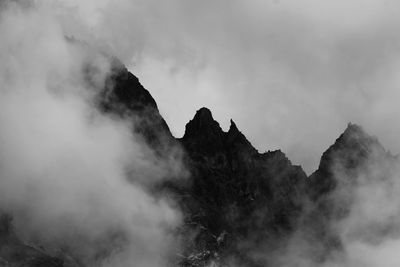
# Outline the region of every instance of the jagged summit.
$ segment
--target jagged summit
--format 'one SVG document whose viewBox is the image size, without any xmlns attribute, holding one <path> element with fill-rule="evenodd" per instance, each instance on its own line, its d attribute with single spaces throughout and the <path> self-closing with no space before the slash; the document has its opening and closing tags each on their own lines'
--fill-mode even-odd
<svg viewBox="0 0 400 267">
<path fill-rule="evenodd" d="M 317 198 L 330 192 L 336 187 L 337 183 L 335 176 L 336 166 L 341 166 L 342 169 L 349 172 L 354 171 L 358 168 L 363 166 L 371 157 L 382 158 L 389 156 L 388 152 L 384 148 L 380 143 L 377 138 L 366 133 L 362 127 L 356 124 L 348 123 L 347 127 L 341 135 L 336 139 L 335 143 L 328 148 L 322 155 L 318 169 L 309 177 L 310 187 L 310 194 L 313 198 Z"/>
<path fill-rule="evenodd" d="M 184 145 L 190 153 L 206 152 L 205 154 L 209 155 L 219 153 L 237 154 L 239 150 L 242 152 L 246 152 L 246 155 L 259 153 L 257 151 L 247 139 L 240 131 L 233 120 L 230 120 L 230 127 L 228 131 L 224 132 L 217 121 L 215 121 L 210 110 L 204 107 L 197 111 L 192 120 L 187 123 L 185 133 L 182 139 L 181 139 Z"/>
<path fill-rule="evenodd" d="M 168 126 L 158 109 L 156 102 L 147 89 L 144 88 L 137 77 L 130 72 L 117 60 L 113 66 L 112 70 L 106 81 L 106 85 L 99 97 L 99 103 L 100 109 L 109 114 L 115 114 L 133 120 L 135 126 L 134 131 L 143 136 L 149 145 L 160 153 L 167 153 L 171 145 L 175 140 Z"/>
<path fill-rule="evenodd" d="M 194 118 L 194 119 L 198 118 L 198 119 L 207 121 L 214 121 L 212 114 L 212 113 L 209 108 L 203 107 L 196 111 Z"/>
<path fill-rule="evenodd" d="M 230 127 L 227 133 L 226 134 L 227 146 L 237 150 L 247 151 L 246 152 L 247 155 L 258 155 L 258 152 L 248 140 L 245 136 L 237 127 L 234 121 L 231 118 L 230 123 L 231 121 Z"/>
<path fill-rule="evenodd" d="M 210 110 L 204 107 L 197 111 L 193 119 L 188 122 L 186 126 L 185 133 L 183 139 L 185 140 L 195 138 L 208 139 L 212 140 L 217 141 L 223 133 L 223 131 L 217 121 L 215 121 Z"/>
<path fill-rule="evenodd" d="M 318 169 L 307 179 L 306 191 L 309 199 L 314 203 L 314 208 L 307 222 L 311 226 L 308 231 L 313 234 L 320 244 L 318 246 L 323 249 L 317 253 L 324 257 L 331 257 L 330 253 L 337 253 L 337 251 L 343 251 L 343 244 L 340 236 L 329 227 L 334 224 L 346 218 L 351 212 L 352 204 L 357 195 L 357 191 L 359 185 L 374 181 L 382 181 L 393 175 L 393 171 L 396 171 L 399 165 L 398 159 L 385 150 L 376 137 L 370 135 L 365 132 L 362 127 L 356 124 L 349 123 L 344 131 L 328 149 L 322 155 Z M 373 228 L 367 231 L 374 232 Z"/>
<path fill-rule="evenodd" d="M 230 126 L 228 132 L 240 132 L 237 127 L 234 121 L 231 119 L 230 122 Z"/>
<path fill-rule="evenodd" d="M 385 153 L 385 150 L 376 137 L 371 135 L 367 134 L 362 127 L 356 124 L 349 123 L 347 127 L 343 133 L 336 141 L 332 147 L 335 148 L 346 148 L 351 149 L 360 153 L 366 154 L 371 153 L 372 150 L 378 151 L 381 153 Z"/>
<path fill-rule="evenodd" d="M 352 140 L 358 139 L 360 141 L 377 141 L 377 138 L 374 137 L 366 133 L 362 127 L 360 125 L 349 122 L 346 128 L 339 138 L 340 139 L 341 138 L 347 141 Z"/>
<path fill-rule="evenodd" d="M 219 151 L 223 150 L 224 144 L 224 133 L 220 126 L 218 122 L 214 120 L 212 114 L 210 110 L 206 108 L 200 108 L 196 113 L 193 119 L 188 122 L 185 129 L 185 133 L 182 139 L 183 145 L 187 147 L 188 151 L 192 151 L 196 153 L 207 155 L 215 154 Z"/>
<path fill-rule="evenodd" d="M 363 165 L 366 160 L 373 153 L 385 159 L 386 152 L 376 138 L 367 134 L 360 126 L 350 123 L 334 144 L 324 152 L 318 169 L 308 178 L 300 166 L 294 166 L 281 150 L 270 151 L 260 154 L 252 145 L 238 128 L 235 122 L 231 119 L 229 130 L 225 132 L 214 118 L 211 111 L 204 107 L 199 109 L 187 124 L 184 136 L 176 140 L 170 132 L 168 126 L 159 112 L 156 102 L 151 95 L 140 83 L 138 79 L 124 67 L 117 67 L 110 76 L 99 103 L 100 108 L 103 112 L 134 120 L 134 132 L 143 135 L 145 141 L 154 149 L 166 154 L 170 159 L 171 148 L 182 147 L 183 161 L 190 174 L 189 182 L 178 179 L 170 179 L 164 184 L 155 186 L 153 190 L 161 190 L 176 201 L 176 205 L 181 209 L 183 224 L 178 232 L 182 233 L 182 258 L 179 266 L 191 267 L 198 266 L 209 266 L 213 262 L 223 262 L 225 257 L 229 262 L 234 261 L 239 266 L 257 267 L 270 265 L 252 257 L 255 248 L 261 247 L 265 253 L 279 245 L 284 246 L 287 239 L 302 221 L 309 223 L 311 229 L 318 229 L 316 233 L 309 231 L 313 240 L 327 240 L 327 246 L 332 246 L 329 230 L 326 226 L 334 213 L 330 209 L 341 206 L 331 202 L 323 202 L 323 196 L 330 195 L 338 183 L 332 169 L 338 162 L 343 168 L 351 170 Z M 3 260 L 11 261 L 11 254 L 6 254 L 2 248 L 6 247 L 11 253 L 17 251 L 20 259 L 45 259 L 48 264 L 26 265 L 51 267 L 68 266 L 79 266 L 64 264 L 65 256 L 58 259 L 45 255 L 40 251 L 33 251 L 12 236 L 9 218 L 0 216 L 0 267 Z M 312 217 L 304 219 L 304 210 L 308 207 L 310 198 L 315 203 L 321 203 L 312 213 Z M 172 160 L 172 165 L 177 162 Z"/>
<path fill-rule="evenodd" d="M 347 133 L 357 133 L 366 134 L 362 127 L 360 125 L 350 122 L 347 125 L 346 130 L 345 128 L 344 134 Z"/>
<path fill-rule="evenodd" d="M 320 166 L 327 160 L 332 160 L 338 157 L 343 158 L 344 155 L 338 155 L 341 154 L 346 154 L 346 158 L 349 160 L 353 160 L 366 158 L 371 152 L 386 153 L 384 148 L 379 142 L 377 138 L 366 133 L 362 127 L 356 124 L 349 123 L 347 127 L 343 133 L 339 137 L 331 147 L 329 147 L 327 151 L 325 151 L 322 157 Z"/>
<path fill-rule="evenodd" d="M 201 241 L 196 243 L 196 251 L 207 251 L 213 255 L 234 251 L 238 255 L 245 252 L 246 248 L 242 248 L 240 254 L 237 248 L 239 240 L 246 240 L 246 242 L 256 244 L 259 238 L 270 238 L 278 233 L 288 233 L 297 222 L 297 215 L 302 208 L 298 203 L 297 199 L 301 199 L 302 189 L 306 180 L 306 175 L 300 167 L 294 166 L 281 151 L 268 152 L 261 154 L 257 151 L 238 128 L 234 121 L 230 119 L 230 126 L 227 132 L 223 131 L 217 121 L 215 121 L 210 110 L 206 108 L 200 108 L 192 119 L 186 126 L 186 130 L 181 142 L 187 154 L 188 166 L 192 175 L 192 186 L 188 188 L 179 190 L 189 214 L 190 222 L 188 229 L 199 231 L 196 239 Z M 206 266 L 207 258 L 202 258 L 205 254 L 200 253 L 201 257 L 194 262 L 185 263 L 184 266 Z M 247 259 L 240 259 L 242 266 L 259 266 Z M 216 241 L 214 237 L 220 237 L 223 232 L 225 237 L 224 242 Z M 251 231 L 260 232 L 258 236 L 252 236 Z"/>
</svg>

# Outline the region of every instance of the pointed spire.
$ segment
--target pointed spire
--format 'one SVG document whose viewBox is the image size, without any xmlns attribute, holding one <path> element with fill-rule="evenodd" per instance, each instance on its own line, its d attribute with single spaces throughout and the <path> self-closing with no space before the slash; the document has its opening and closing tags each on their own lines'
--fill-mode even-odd
<svg viewBox="0 0 400 267">
<path fill-rule="evenodd" d="M 235 122 L 231 119 L 230 122 L 230 127 L 226 135 L 227 138 L 226 141 L 231 147 L 241 146 L 241 150 L 242 149 L 252 152 L 250 153 L 256 153 L 256 151 L 257 151 L 247 139 L 240 131 L 237 127 Z"/>
<path fill-rule="evenodd" d="M 322 155 L 318 169 L 310 176 L 310 196 L 315 197 L 326 194 L 328 192 L 332 191 L 336 187 L 337 181 L 333 167 L 339 167 L 344 171 L 351 172 L 362 166 L 370 160 L 389 158 L 393 157 L 384 148 L 380 143 L 377 138 L 368 134 L 357 124 L 349 123 L 343 133 L 336 139 L 335 143 L 328 148 Z"/>
<path fill-rule="evenodd" d="M 223 132 L 218 122 L 215 121 L 210 110 L 207 108 L 203 107 L 198 110 L 192 120 L 187 123 L 185 133 L 183 139 L 197 138 L 201 136 L 205 137 L 210 136 L 219 136 L 223 134 Z"/>
<path fill-rule="evenodd" d="M 228 132 L 232 132 L 230 133 L 236 132 L 240 133 L 240 132 L 237 127 L 234 121 L 231 119 L 230 122 L 230 127 Z"/>
<path fill-rule="evenodd" d="M 196 121 L 197 122 L 206 124 L 211 123 L 215 121 L 210 110 L 208 108 L 204 107 L 203 107 L 198 110 L 197 111 L 192 121 Z"/>
<path fill-rule="evenodd" d="M 365 132 L 361 126 L 352 123 L 348 123 L 347 127 L 345 130 L 335 142 L 334 147 L 346 147 L 359 150 L 370 150 L 372 146 L 381 150 L 384 151 L 384 149 L 379 142 L 376 137 L 370 135 Z"/>
<path fill-rule="evenodd" d="M 349 122 L 347 126 L 347 127 L 343 133 L 343 135 L 352 135 L 363 136 L 367 137 L 369 135 L 367 134 L 366 134 L 362 127 L 356 124 Z"/>
</svg>

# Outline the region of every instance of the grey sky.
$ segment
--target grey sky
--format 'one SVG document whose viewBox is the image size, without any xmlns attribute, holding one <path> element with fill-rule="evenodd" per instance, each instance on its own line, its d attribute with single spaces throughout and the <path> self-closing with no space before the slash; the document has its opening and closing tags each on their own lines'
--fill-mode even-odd
<svg viewBox="0 0 400 267">
<path fill-rule="evenodd" d="M 399 98 L 399 80 L 396 73 L 399 69 L 400 5 L 397 1 L 368 0 L 332 1 L 305 0 L 301 1 L 235 0 L 180 0 L 158 1 L 154 0 L 80 1 L 62 1 L 75 8 L 76 14 L 82 18 L 93 39 L 99 40 L 122 59 L 152 93 L 174 134 L 181 137 L 185 124 L 194 114 L 195 110 L 203 106 L 208 106 L 225 130 L 231 117 L 260 152 L 281 148 L 295 164 L 302 164 L 308 173 L 316 168 L 320 155 L 344 129 L 349 121 L 360 124 L 369 132 L 378 136 L 384 145 L 395 153 L 400 151 L 398 118 L 400 117 Z"/>
<path fill-rule="evenodd" d="M 305 0 L 301 1 L 229 0 L 0 0 L 0 160 L 0 210 L 12 211 L 16 231 L 25 241 L 41 240 L 45 247 L 69 245 L 71 250 L 92 260 L 104 246 L 124 245 L 104 266 L 161 266 L 180 249 L 180 244 L 170 233 L 181 221 L 180 212 L 163 197 L 154 198 L 146 188 L 149 184 L 169 176 L 171 169 L 185 176 L 187 172 L 179 160 L 156 157 L 139 136 L 131 135 L 136 123 L 106 116 L 93 107 L 93 88 L 102 88 L 110 69 L 109 60 L 95 48 L 100 48 L 119 57 L 152 93 L 174 134 L 181 137 L 185 125 L 200 107 L 207 105 L 225 130 L 231 117 L 259 151 L 281 148 L 295 164 L 302 164 L 307 172 L 314 170 L 322 153 L 344 129 L 349 121 L 361 124 L 369 132 L 378 136 L 385 146 L 395 153 L 399 152 L 400 82 L 397 73 L 400 68 L 400 4 L 395 1 L 349 0 Z M 343 266 L 399 266 L 397 254 L 400 243 L 396 236 L 384 240 L 377 246 L 356 238 L 362 228 L 382 231 L 372 226 L 390 222 L 397 218 L 400 190 L 399 169 L 379 160 L 358 173 L 359 188 L 354 192 L 351 214 L 337 229 L 343 234 L 348 256 Z M 97 67 L 89 84 L 81 71 L 89 65 Z M 64 36 L 74 37 L 87 43 L 76 45 Z M 303 243 L 294 243 L 296 253 Z M 375 179 L 384 172 L 386 179 Z"/>
</svg>

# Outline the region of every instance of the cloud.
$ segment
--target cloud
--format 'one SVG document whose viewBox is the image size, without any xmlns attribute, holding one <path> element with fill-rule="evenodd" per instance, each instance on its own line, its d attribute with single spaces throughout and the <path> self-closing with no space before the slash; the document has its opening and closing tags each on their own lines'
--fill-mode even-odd
<svg viewBox="0 0 400 267">
<path fill-rule="evenodd" d="M 129 122 L 100 113 L 96 108 L 94 98 L 104 83 L 110 69 L 109 58 L 92 47 L 84 44 L 77 44 L 67 38 L 71 33 L 66 32 L 65 15 L 71 11 L 67 8 L 63 11 L 62 6 L 41 2 L 28 6 L 15 2 L 6 2 L 0 11 L 0 33 L 2 37 L 0 51 L 0 209 L 12 213 L 17 233 L 24 241 L 39 244 L 55 255 L 62 249 L 85 264 L 93 266 L 133 266 L 165 266 L 179 248 L 179 244 L 171 232 L 179 225 L 180 215 L 165 198 L 148 193 L 147 186 L 170 174 L 163 164 L 154 164 L 151 151 L 132 131 L 135 122 Z M 96 70 L 89 85 L 83 71 L 87 65 L 95 66 Z M 71 17 L 72 24 L 80 22 L 78 17 Z"/>
<path fill-rule="evenodd" d="M 344 181 L 347 180 L 347 185 L 354 182 L 355 186 L 353 190 L 347 189 L 347 197 L 351 199 L 349 208 L 350 212 L 343 220 L 339 222 L 337 227 L 346 252 L 345 261 L 348 266 L 383 266 L 387 267 L 392 266 L 396 266 L 400 263 L 396 253 L 400 243 L 400 233 L 399 229 L 400 215 L 399 195 L 400 191 L 400 185 L 399 181 L 400 173 L 400 164 L 397 158 L 392 158 L 382 155 L 382 152 L 376 150 L 371 146 L 372 152 L 365 165 L 358 169 L 354 176 L 350 177 L 338 168 L 335 169 L 337 179 Z M 336 193 L 340 197 L 340 192 L 346 190 L 343 185 L 338 188 Z"/>
<path fill-rule="evenodd" d="M 299 2 L 287 1 L 190 1 L 173 0 L 164 2 L 135 0 L 131 1 L 114 1 L 104 5 L 92 29 L 95 36 L 110 44 L 109 48 L 137 73 L 158 101 L 161 110 L 176 136 L 182 134 L 183 126 L 200 106 L 208 106 L 225 129 L 231 117 L 235 119 L 239 127 L 260 151 L 281 147 L 295 163 L 301 163 L 308 173 L 316 169 L 321 154 L 343 130 L 349 121 L 363 125 L 366 131 L 377 135 L 384 145 L 397 154 L 400 150 L 399 135 L 400 129 L 395 123 L 400 114 L 397 101 L 399 97 L 399 82 L 397 73 L 399 68 L 399 7 L 396 1 L 359 0 L 345 1 L 326 1 L 308 0 Z M 395 167 L 371 163 L 352 178 L 360 182 L 355 189 L 349 216 L 338 225 L 332 226 L 339 232 L 347 257 L 326 262 L 326 266 L 397 266 L 394 253 L 398 245 L 397 238 L 382 237 L 377 243 L 366 240 L 362 233 L 358 233 L 360 227 L 380 227 L 397 218 L 397 200 L 396 193 L 398 172 Z M 284 265 L 311 266 L 310 259 L 304 257 L 302 246 L 307 247 L 307 241 L 295 236 L 291 256 L 284 260 Z M 384 182 L 379 180 L 386 167 L 393 171 Z M 337 173 L 338 178 L 344 174 Z"/>
<path fill-rule="evenodd" d="M 104 1 L 98 2 L 62 1 L 78 10 L 81 17 L 89 21 L 91 34 L 102 41 L 138 75 L 158 101 L 161 110 L 176 136 L 182 135 L 185 124 L 200 106 L 208 106 L 224 128 L 229 127 L 229 118 L 234 118 L 239 127 L 259 150 L 282 148 L 295 163 L 301 163 L 309 173 L 316 168 L 320 155 L 350 121 L 362 124 L 368 130 L 378 135 L 384 144 L 398 152 L 400 147 L 396 140 L 400 130 L 385 121 L 395 121 L 400 112 L 395 101 L 399 84 L 396 73 L 399 65 L 398 3 L 394 1 L 361 0 L 343 1 L 324 1 L 308 0 L 294 3 L 286 0 L 270 1 L 191 1 L 173 0 L 160 2 L 151 0 L 128 0 Z"/>
<path fill-rule="evenodd" d="M 301 163 L 309 173 L 314 169 L 322 152 L 338 135 L 349 121 L 360 123 L 377 136 L 396 153 L 400 150 L 397 139 L 400 131 L 395 122 L 400 114 L 397 102 L 399 81 L 396 74 L 399 66 L 398 4 L 394 1 L 301 1 L 201 1 L 185 0 L 156 1 L 152 0 L 52 1 L 41 0 L 21 8 L 21 1 L 7 1 L 0 18 L 0 89 L 0 199 L 4 209 L 13 211 L 18 232 L 25 239 L 67 248 L 84 260 L 91 261 L 101 253 L 108 256 L 108 266 L 128 266 L 133 259 L 139 266 L 163 266 L 175 248 L 168 231 L 179 224 L 179 215 L 164 198 L 156 199 L 147 192 L 143 177 L 156 180 L 164 176 L 165 169 L 156 169 L 148 159 L 148 148 L 131 133 L 129 124 L 99 114 L 93 106 L 93 88 L 84 82 L 82 66 L 89 62 L 100 69 L 95 83 L 100 88 L 110 66 L 108 60 L 94 51 L 101 50 L 117 56 L 141 77 L 146 87 L 150 89 L 175 134 L 180 136 L 185 124 L 200 106 L 209 106 L 224 128 L 232 116 L 241 129 L 260 150 L 282 148 L 295 163 Z M 397 169 L 386 180 L 375 182 L 363 179 L 381 172 L 382 166 L 372 165 L 356 175 L 361 184 L 356 188 L 349 217 L 342 221 L 338 230 L 344 243 L 348 258 L 326 263 L 335 266 L 382 266 L 382 261 L 391 266 L 397 265 L 394 252 L 398 246 L 398 238 L 381 238 L 372 242 L 358 229 L 397 220 Z M 81 40 L 89 46 L 84 48 L 71 45 L 64 36 Z M 304 260 L 307 267 L 311 263 L 304 256 L 286 259 Z M 136 177 L 127 177 L 126 168 L 133 169 Z M 298 255 L 299 243 L 295 243 L 293 255 Z M 103 244 L 112 243 L 113 250 Z M 94 247 L 88 251 L 82 248 Z"/>
<path fill-rule="evenodd" d="M 334 189 L 309 205 L 305 211 L 305 223 L 300 223 L 298 227 L 287 243 L 277 250 L 275 254 L 265 253 L 264 257 L 272 261 L 274 266 L 290 266 L 305 267 L 313 266 L 336 267 L 350 266 L 354 267 L 363 266 L 376 267 L 380 266 L 391 267 L 398 266 L 399 262 L 397 253 L 400 242 L 400 207 L 399 203 L 400 183 L 400 162 L 372 139 L 367 140 L 354 134 L 351 138 L 350 146 L 337 146 L 335 151 L 330 155 L 331 161 L 330 168 L 337 184 Z M 321 235 L 316 237 L 312 234 L 322 229 Z M 333 239 L 322 241 L 331 235 Z M 318 177 L 323 180 L 328 177 Z M 322 224 L 317 222 L 321 220 Z"/>
</svg>

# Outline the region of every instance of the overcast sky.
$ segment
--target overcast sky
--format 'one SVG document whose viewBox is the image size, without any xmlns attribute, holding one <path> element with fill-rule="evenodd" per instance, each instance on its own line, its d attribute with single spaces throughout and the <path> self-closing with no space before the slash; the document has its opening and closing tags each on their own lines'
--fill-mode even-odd
<svg viewBox="0 0 400 267">
<path fill-rule="evenodd" d="M 400 79 L 397 75 L 400 71 L 400 2 L 392 0 L 304 0 L 300 1 L 278 0 L 172 0 L 165 1 L 149 0 L 63 0 L 64 4 L 70 6 L 82 25 L 66 24 L 77 37 L 89 39 L 105 46 L 120 58 L 151 92 L 175 136 L 182 137 L 185 124 L 192 118 L 196 110 L 203 106 L 209 107 L 224 129 L 229 128 L 229 118 L 233 119 L 240 129 L 260 152 L 281 148 L 295 164 L 301 164 L 308 173 L 317 167 L 321 155 L 346 127 L 349 121 L 362 125 L 367 132 L 378 136 L 383 144 L 394 153 L 400 152 L 400 143 L 397 139 L 400 134 Z M 83 33 L 80 37 L 77 28 Z"/>
</svg>

